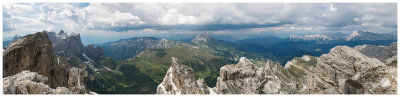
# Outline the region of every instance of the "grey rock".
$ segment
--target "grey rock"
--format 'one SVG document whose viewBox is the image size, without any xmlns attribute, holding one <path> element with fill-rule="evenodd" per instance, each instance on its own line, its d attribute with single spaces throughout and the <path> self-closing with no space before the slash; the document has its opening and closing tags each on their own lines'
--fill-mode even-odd
<svg viewBox="0 0 400 97">
<path fill-rule="evenodd" d="M 265 66 L 260 67 L 256 67 L 251 61 L 246 58 L 242 57 L 238 64 L 226 65 L 220 68 L 220 75 L 217 79 L 217 85 L 213 88 L 208 88 L 210 93 L 225 94 L 396 94 L 397 90 L 397 59 L 386 64 L 386 65 L 377 59 L 376 58 L 368 57 L 356 49 L 345 46 L 339 46 L 332 48 L 328 54 L 321 55 L 320 57 L 304 56 L 300 58 L 296 58 L 288 62 L 285 68 L 278 64 L 268 60 Z M 181 65 L 175 66 L 173 65 L 169 70 L 163 81 L 163 83 L 158 86 L 157 93 L 162 94 L 175 94 L 179 93 L 184 94 L 192 94 L 196 89 L 205 90 L 207 86 L 202 84 L 203 82 L 199 80 L 196 85 L 193 77 L 187 77 L 193 74 L 193 69 L 187 69 L 187 66 Z M 205 92 L 196 92 L 196 94 L 209 94 Z M 182 75 L 174 75 L 174 72 L 178 72 Z M 170 79 L 180 79 L 176 82 Z M 173 64 L 177 60 L 173 58 Z M 383 50 L 381 49 L 373 49 L 376 50 Z M 298 74 L 299 71 L 303 74 Z M 184 75 L 185 77 L 178 77 Z"/>
<path fill-rule="evenodd" d="M 47 77 L 40 75 L 35 72 L 25 71 L 21 71 L 23 72 L 14 75 L 3 78 L 3 93 L 6 94 L 71 94 L 71 91 L 67 88 L 63 87 L 59 87 L 55 88 L 56 89 L 51 88 L 46 84 L 48 81 Z"/>
<path fill-rule="evenodd" d="M 384 46 L 366 45 L 361 45 L 354 47 L 356 49 L 365 55 L 371 58 L 376 58 L 380 60 L 381 62 L 386 63 L 390 63 L 394 60 L 397 60 L 397 42 L 394 42 L 388 46 Z"/>
<path fill-rule="evenodd" d="M 163 80 L 163 82 L 158 85 L 157 90 L 157 94 L 208 94 L 210 93 L 209 88 L 205 83 L 206 82 L 202 79 L 200 79 L 196 81 L 194 76 L 193 73 L 193 69 L 187 66 L 180 63 L 177 59 L 173 57 L 172 60 L 171 67 L 169 68 L 167 73 Z"/>
<path fill-rule="evenodd" d="M 86 89 L 86 81 L 85 79 L 88 75 L 86 71 L 86 70 L 74 67 L 73 67 L 69 69 L 70 71 L 68 83 L 68 87 L 71 91 L 72 93 L 77 94 L 81 94 L 88 93 L 88 91 Z"/>
<path fill-rule="evenodd" d="M 306 70 L 307 74 L 306 75 L 306 79 L 304 82 L 307 88 L 300 92 L 303 93 L 312 93 L 335 94 L 340 93 L 338 94 L 353 93 L 364 93 L 364 89 L 363 84 L 366 82 L 358 81 L 361 75 L 371 71 L 368 70 L 382 66 L 386 66 L 376 58 L 370 58 L 357 51 L 356 49 L 345 46 L 338 46 L 331 49 L 330 53 L 319 56 L 318 62 L 315 67 L 310 67 Z"/>
<path fill-rule="evenodd" d="M 21 38 L 17 40 L 7 47 L 6 51 L 4 51 L 3 60 L 3 72 L 4 82 L 3 84 L 10 86 L 5 93 L 37 93 L 41 94 L 54 93 L 87 93 L 86 88 L 86 80 L 87 74 L 86 70 L 81 69 L 73 67 L 68 64 L 65 59 L 60 57 L 56 57 L 52 51 L 52 45 L 46 33 L 47 32 L 37 32 L 37 33 L 28 35 Z M 57 88 L 59 87 L 65 87 L 63 88 Z"/>
<path fill-rule="evenodd" d="M 218 77 L 216 88 L 216 92 L 222 94 L 288 94 L 295 93 L 296 87 L 295 83 L 292 80 L 293 76 L 287 75 L 287 71 L 281 66 L 277 63 L 272 62 L 268 60 L 266 65 L 262 67 L 256 67 L 251 61 L 246 58 L 242 57 L 238 64 L 226 65 L 223 67 L 221 67 L 220 73 L 220 77 Z"/>
<path fill-rule="evenodd" d="M 3 77 L 11 76 L 24 70 L 29 70 L 33 72 L 37 72 L 37 73 L 46 77 L 49 79 L 49 86 L 53 88 L 60 86 L 66 86 L 68 78 L 68 67 L 58 64 L 54 55 L 52 51 L 52 47 L 48 37 L 44 32 L 38 32 L 36 33 L 27 35 L 15 41 L 8 46 L 4 52 L 3 59 Z"/>
</svg>

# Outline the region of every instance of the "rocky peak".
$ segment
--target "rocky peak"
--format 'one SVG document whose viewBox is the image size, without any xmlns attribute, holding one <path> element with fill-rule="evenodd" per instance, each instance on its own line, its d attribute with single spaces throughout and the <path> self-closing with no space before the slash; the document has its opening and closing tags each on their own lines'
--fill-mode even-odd
<svg viewBox="0 0 400 97">
<path fill-rule="evenodd" d="M 347 42 L 348 41 L 357 40 L 397 40 L 397 35 L 393 35 L 393 33 L 377 33 L 365 31 L 354 31 L 354 32 L 346 37 Z"/>
<path fill-rule="evenodd" d="M 55 60 L 56 60 L 55 56 L 53 55 L 51 43 L 46 33 L 44 32 L 39 32 L 27 35 L 21 38 L 14 42 L 9 45 L 4 53 L 3 58 L 3 77 L 5 77 L 13 75 L 23 71 L 24 70 L 29 70 L 35 72 L 48 78 L 49 80 L 49 86 L 52 87 L 62 86 L 66 86 L 67 81 L 68 77 L 68 71 L 66 66 L 58 65 Z"/>
<path fill-rule="evenodd" d="M 81 38 L 79 33 L 71 33 L 71 35 L 69 36 L 62 30 L 57 34 L 56 34 L 53 32 L 48 32 L 46 31 L 49 37 L 52 44 L 53 49 L 56 55 L 59 56 L 67 58 L 77 57 L 81 59 L 83 59 L 83 58 L 82 54 L 84 50 L 84 46 L 81 41 Z"/>
<path fill-rule="evenodd" d="M 202 34 L 198 34 L 195 38 L 191 40 L 191 43 L 198 44 L 205 44 L 209 42 L 209 41 L 213 39 L 209 34 L 205 33 L 200 33 Z"/>
<path fill-rule="evenodd" d="M 67 33 L 66 33 L 62 30 L 57 34 L 57 38 L 60 40 L 63 39 L 67 39 L 68 37 Z"/>
<path fill-rule="evenodd" d="M 3 59 L 3 77 L 7 77 L 17 75 L 15 76 L 24 75 L 32 75 L 31 73 L 23 72 L 27 70 L 35 72 L 49 80 L 47 81 L 36 81 L 36 79 L 27 79 L 24 76 L 15 78 L 18 79 L 25 79 L 29 81 L 33 81 L 34 82 L 24 83 L 27 81 L 21 81 L 23 84 L 21 88 L 9 87 L 6 89 L 12 89 L 9 91 L 14 91 L 15 89 L 19 91 L 26 91 L 26 87 L 27 88 L 32 89 L 50 89 L 46 87 L 52 88 L 63 87 L 67 87 L 72 89 L 72 87 L 67 85 L 70 83 L 84 83 L 86 80 L 77 80 L 80 82 L 76 82 L 76 80 L 68 80 L 71 78 L 79 78 L 83 79 L 85 75 L 83 71 L 77 72 L 81 76 L 77 76 L 75 70 L 70 70 L 71 67 L 65 63 L 60 63 L 60 59 L 53 54 L 52 45 L 46 33 L 47 32 L 39 32 L 27 35 L 17 40 L 9 45 L 4 52 Z M 12 93 L 55 93 L 53 92 L 48 92 L 51 90 L 46 91 L 42 90 L 45 92 L 11 92 Z M 85 91 L 87 90 L 81 87 L 73 90 L 72 93 L 78 93 L 76 91 Z M 19 84 L 19 81 L 11 81 L 11 85 L 15 84 Z M 85 83 L 80 86 L 86 87 Z M 24 88 L 25 90 L 19 90 Z M 33 77 L 28 76 L 29 78 Z M 36 91 L 42 91 L 38 90 Z M 84 92 L 79 92 L 80 93 Z"/>
<path fill-rule="evenodd" d="M 3 61 L 3 77 L 13 75 L 22 71 L 23 70 L 31 70 L 43 75 L 49 77 L 50 72 L 49 68 L 51 68 L 53 63 L 53 54 L 51 44 L 45 32 L 38 32 L 34 34 L 27 35 L 13 42 L 9 45 L 7 47 L 5 51 L 4 50 Z"/>
<path fill-rule="evenodd" d="M 80 37 L 80 33 L 77 33 L 71 32 L 70 36 L 76 36 Z"/>
<path fill-rule="evenodd" d="M 216 88 L 215 86 L 216 93 L 225 94 L 272 94 L 289 93 L 293 93 L 295 89 L 293 84 L 294 84 L 288 76 L 284 75 L 284 68 L 277 63 L 272 62 L 268 60 L 264 67 L 256 67 L 251 61 L 244 57 L 242 57 L 238 63 L 239 64 L 226 65 L 220 68 L 220 78 L 218 76 Z"/>
<path fill-rule="evenodd" d="M 19 40 L 17 39 L 21 38 L 21 36 L 15 35 L 12 40 L 12 41 Z"/>
<path fill-rule="evenodd" d="M 61 31 L 57 34 L 60 35 L 61 35 L 65 33 L 63 30 L 59 30 Z"/>
<path fill-rule="evenodd" d="M 220 80 L 229 80 L 243 78 L 249 77 L 253 77 L 255 76 L 255 72 L 256 68 L 254 64 L 251 61 L 244 57 L 241 57 L 239 62 L 238 64 L 226 65 L 222 67 L 221 67 L 220 71 L 220 75 L 222 79 Z M 231 76 L 232 75 L 234 76 Z"/>
<path fill-rule="evenodd" d="M 350 35 L 346 37 L 346 40 L 349 41 L 353 39 L 355 37 L 360 35 L 359 32 L 360 31 L 353 31 Z"/>
<path fill-rule="evenodd" d="M 357 50 L 353 48 L 345 46 L 338 46 L 331 49 L 330 52 L 319 57 L 305 56 L 293 59 L 292 65 L 287 65 L 295 68 L 284 68 L 277 63 L 267 60 L 265 67 L 255 67 L 253 63 L 243 56 L 237 64 L 226 65 L 220 68 L 220 75 L 217 79 L 216 87 L 212 88 L 208 88 L 210 93 L 225 94 L 290 94 L 294 93 L 307 94 L 360 94 L 364 93 L 369 94 L 394 94 L 397 90 L 397 73 L 396 75 L 397 65 L 386 65 L 377 59 L 368 57 Z M 184 76 L 193 76 L 193 69 L 187 69 L 187 66 L 183 66 L 178 62 L 176 58 L 173 58 L 172 64 L 165 77 L 162 84 L 159 85 L 157 89 L 157 93 L 162 94 L 175 94 L 177 93 L 186 94 L 185 89 L 179 87 L 186 86 L 196 87 L 194 83 L 193 77 L 181 77 Z M 202 86 L 202 81 L 198 79 L 197 85 Z M 389 64 L 396 64 L 397 61 L 393 61 Z M 200 89 L 205 90 L 205 88 L 201 88 Z"/>
<path fill-rule="evenodd" d="M 194 76 L 193 73 L 193 69 L 187 66 L 180 63 L 177 59 L 177 58 L 172 57 L 171 67 L 168 70 L 166 75 L 163 80 L 163 82 L 158 85 L 157 90 L 157 94 L 209 94 L 211 89 L 205 84 L 204 80 L 200 79 L 196 81 Z"/>
</svg>

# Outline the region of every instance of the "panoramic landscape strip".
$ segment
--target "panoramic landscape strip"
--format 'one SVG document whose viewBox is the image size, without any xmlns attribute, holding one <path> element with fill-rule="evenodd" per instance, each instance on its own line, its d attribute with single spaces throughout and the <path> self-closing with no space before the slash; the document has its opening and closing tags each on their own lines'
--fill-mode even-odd
<svg viewBox="0 0 400 97">
<path fill-rule="evenodd" d="M 3 69 L 3 94 L 159 94 L 310 94 L 397 94 L 397 3 L 391 3 L 233 3 L 82 3 L 3 3 L 3 10 Z"/>
</svg>

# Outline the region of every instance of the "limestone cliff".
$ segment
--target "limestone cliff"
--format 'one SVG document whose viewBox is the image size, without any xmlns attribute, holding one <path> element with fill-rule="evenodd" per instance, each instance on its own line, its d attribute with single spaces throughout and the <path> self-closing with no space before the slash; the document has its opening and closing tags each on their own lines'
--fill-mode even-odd
<svg viewBox="0 0 400 97">
<path fill-rule="evenodd" d="M 4 84 L 12 85 L 10 86 L 3 87 L 4 93 L 22 93 L 26 94 L 37 93 L 87 93 L 85 79 L 87 75 L 86 69 L 73 67 L 66 62 L 64 58 L 57 57 L 53 54 L 52 45 L 46 33 L 44 32 L 38 32 L 36 33 L 27 35 L 15 41 L 8 46 L 4 52 L 3 59 L 3 78 Z M 30 89 L 42 89 L 40 90 L 28 90 Z M 52 91 L 55 89 L 56 92 Z M 61 90 L 58 92 L 56 91 Z"/>
</svg>

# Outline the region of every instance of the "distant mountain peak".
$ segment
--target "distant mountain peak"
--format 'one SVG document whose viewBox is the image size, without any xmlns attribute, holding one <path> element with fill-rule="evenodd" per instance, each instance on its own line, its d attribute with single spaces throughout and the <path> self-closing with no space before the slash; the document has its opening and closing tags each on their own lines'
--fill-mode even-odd
<svg viewBox="0 0 400 97">
<path fill-rule="evenodd" d="M 198 34 L 194 39 L 192 39 L 191 43 L 198 44 L 205 44 L 209 42 L 209 41 L 213 39 L 208 33 L 200 33 L 202 34 Z"/>
<path fill-rule="evenodd" d="M 347 42 L 348 41 L 354 38 L 355 37 L 360 35 L 359 31 L 353 31 L 353 33 L 346 37 Z"/>
<path fill-rule="evenodd" d="M 19 38 L 23 38 L 21 37 L 23 36 L 15 35 L 12 40 L 13 41 L 18 40 Z"/>
<path fill-rule="evenodd" d="M 63 34 L 66 33 L 62 30 L 60 30 L 59 34 Z"/>
<path fill-rule="evenodd" d="M 392 33 L 380 33 L 365 31 L 353 31 L 353 33 L 347 36 L 346 39 L 347 41 L 360 40 L 395 40 L 397 39 L 397 35 Z"/>
<path fill-rule="evenodd" d="M 70 36 L 80 36 L 80 33 L 77 33 L 71 32 Z M 61 32 L 60 31 L 60 33 L 61 33 Z"/>
<path fill-rule="evenodd" d="M 290 40 L 332 40 L 332 38 L 329 38 L 331 37 L 324 35 L 316 34 L 314 35 L 305 35 L 301 36 L 295 35 L 290 35 Z"/>
</svg>

